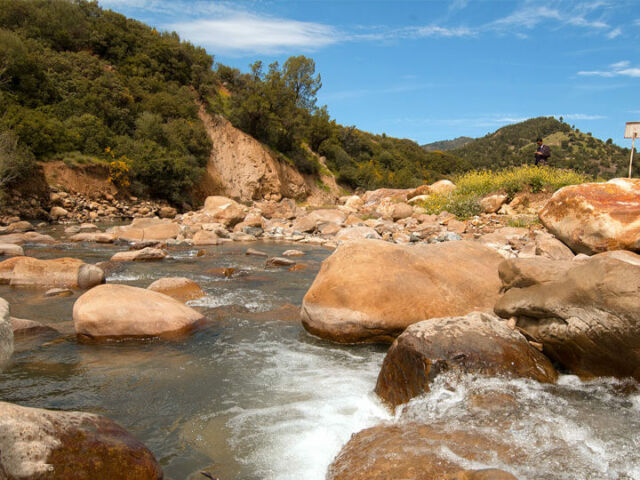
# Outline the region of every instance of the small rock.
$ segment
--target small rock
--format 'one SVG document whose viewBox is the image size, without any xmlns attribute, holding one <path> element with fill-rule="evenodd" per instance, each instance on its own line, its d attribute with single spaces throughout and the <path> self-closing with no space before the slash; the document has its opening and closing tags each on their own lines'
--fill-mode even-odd
<svg viewBox="0 0 640 480">
<path fill-rule="evenodd" d="M 266 266 L 291 266 L 296 265 L 294 264 L 297 263 L 292 260 L 286 258 L 280 257 L 270 257 L 266 262 Z"/>
<path fill-rule="evenodd" d="M 247 255 L 251 255 L 264 257 L 268 257 L 268 254 L 265 252 L 260 251 L 255 249 L 250 248 L 246 250 L 245 254 Z"/>
<path fill-rule="evenodd" d="M 54 288 L 47 290 L 44 295 L 46 297 L 64 297 L 73 295 L 73 291 L 67 288 Z"/>
<path fill-rule="evenodd" d="M 148 247 L 141 250 L 123 252 L 119 252 L 114 255 L 111 259 L 111 261 L 148 261 L 161 260 L 165 258 L 168 254 L 165 250 L 157 249 Z"/>
<path fill-rule="evenodd" d="M 303 256 L 305 255 L 303 251 L 292 249 L 293 250 L 288 250 L 284 252 L 283 252 L 282 256 L 285 257 Z"/>
</svg>

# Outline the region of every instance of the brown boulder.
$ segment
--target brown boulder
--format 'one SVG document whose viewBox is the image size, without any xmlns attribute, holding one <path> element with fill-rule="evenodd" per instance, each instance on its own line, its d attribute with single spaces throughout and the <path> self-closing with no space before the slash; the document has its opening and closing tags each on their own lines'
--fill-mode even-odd
<svg viewBox="0 0 640 480">
<path fill-rule="evenodd" d="M 28 232 L 24 233 L 17 233 L 5 235 L 0 235 L 0 243 L 13 244 L 18 245 L 22 245 L 27 243 L 40 244 L 53 244 L 57 243 L 53 237 L 35 232 Z"/>
<path fill-rule="evenodd" d="M 517 480 L 514 476 L 501 470 L 489 469 L 469 470 L 462 467 L 460 463 L 509 463 L 515 455 L 509 445 L 486 436 L 479 432 L 458 430 L 441 424 L 427 425 L 412 423 L 405 423 L 397 425 L 382 425 L 366 429 L 352 436 L 328 468 L 327 480 L 456 480 Z"/>
<path fill-rule="evenodd" d="M 498 266 L 503 258 L 489 248 L 474 242 L 462 241 L 428 245 L 401 246 L 378 240 L 362 240 L 344 243 L 323 263 L 320 271 L 304 298 L 301 313 L 303 325 L 309 332 L 320 337 L 343 343 L 370 342 L 390 342 L 409 325 L 430 318 L 463 315 L 473 311 L 490 311 L 498 298 L 501 284 L 498 275 Z"/>
<path fill-rule="evenodd" d="M 221 241 L 217 234 L 212 231 L 202 230 L 195 233 L 192 240 L 195 246 L 200 246 L 217 245 L 221 243 Z"/>
<path fill-rule="evenodd" d="M 446 180 L 440 180 L 430 185 L 429 188 L 430 193 L 435 194 L 446 194 L 456 189 L 456 185 L 451 181 L 444 179 Z"/>
<path fill-rule="evenodd" d="M 100 415 L 78 412 L 66 412 L 24 407 L 0 401 L 0 473 L 3 469 L 9 479 L 20 479 L 83 480 L 87 479 L 138 480 L 159 480 L 163 478 L 162 470 L 151 451 L 116 423 Z"/>
<path fill-rule="evenodd" d="M 11 317 L 10 320 L 14 336 L 14 338 L 31 336 L 45 334 L 58 334 L 57 330 L 51 327 L 32 320 Z"/>
<path fill-rule="evenodd" d="M 529 286 L 549 283 L 563 279 L 569 269 L 573 268 L 577 264 L 569 260 L 554 260 L 543 257 L 530 257 L 528 258 L 514 258 L 503 261 L 499 266 L 498 270 L 500 278 L 503 284 L 503 289 L 506 290 L 513 288 L 524 288 Z"/>
<path fill-rule="evenodd" d="M 575 252 L 590 254 L 611 250 L 625 249 L 640 252 L 640 179 L 617 178 L 604 183 L 590 183 L 565 187 L 557 191 L 539 213 L 539 218 L 545 227 Z"/>
<path fill-rule="evenodd" d="M 164 259 L 169 254 L 164 250 L 150 247 L 146 247 L 139 250 L 134 250 L 116 253 L 111 257 L 110 261 L 155 261 Z"/>
<path fill-rule="evenodd" d="M 361 197 L 365 205 L 381 202 L 380 201 L 385 198 L 388 198 L 401 201 L 407 201 L 407 195 L 409 191 L 404 189 L 398 189 L 383 188 L 372 191 L 368 191 Z"/>
<path fill-rule="evenodd" d="M 78 298 L 73 307 L 73 320 L 77 335 L 94 339 L 121 338 L 171 337 L 189 332 L 197 327 L 204 317 L 197 311 L 164 294 L 140 288 L 116 284 L 108 284 L 93 288 Z"/>
<path fill-rule="evenodd" d="M 35 230 L 33 226 L 30 222 L 26 221 L 19 221 L 11 223 L 7 226 L 5 232 L 9 234 L 14 233 L 22 233 L 31 231 Z"/>
<path fill-rule="evenodd" d="M 377 231 L 373 228 L 365 226 L 354 226 L 356 227 L 345 228 L 340 230 L 335 236 L 335 241 L 347 241 L 369 239 L 379 239 L 381 238 Z"/>
<path fill-rule="evenodd" d="M 161 218 L 166 218 L 171 219 L 175 217 L 176 217 L 177 213 L 178 213 L 176 209 L 172 207 L 166 206 L 165 207 L 161 207 L 158 212 L 158 216 Z"/>
<path fill-rule="evenodd" d="M 640 381 L 640 277 L 639 255 L 633 263 L 610 256 L 597 256 L 578 262 L 561 279 L 524 288 L 512 288 L 496 303 L 495 312 L 503 318 L 516 317 L 518 327 L 536 341 L 543 344 L 545 354 L 580 376 L 587 378 L 599 376 L 633 377 Z"/>
<path fill-rule="evenodd" d="M 9 256 L 24 256 L 24 251 L 22 247 L 18 245 L 12 244 L 0 244 L 0 255 Z"/>
<path fill-rule="evenodd" d="M 214 221 L 219 222 L 227 226 L 232 226 L 242 221 L 245 217 L 246 207 L 231 199 L 219 196 L 209 196 L 205 201 L 203 212 L 213 219 Z"/>
<path fill-rule="evenodd" d="M 82 233 L 78 233 L 70 237 L 69 240 L 71 242 L 89 242 L 106 244 L 107 243 L 113 243 L 116 238 L 114 234 L 102 232 L 86 232 Z"/>
<path fill-rule="evenodd" d="M 392 201 L 388 199 L 385 199 L 379 203 L 376 209 L 377 213 L 381 216 L 385 218 L 389 218 L 394 221 L 413 216 L 413 207 L 403 202 Z"/>
<path fill-rule="evenodd" d="M 507 200 L 507 194 L 495 194 L 489 195 L 481 199 L 479 203 L 481 208 L 484 213 L 493 213 L 497 212 L 500 208 Z"/>
<path fill-rule="evenodd" d="M 104 282 L 104 273 L 98 266 L 83 263 L 80 259 L 66 258 L 61 258 L 49 260 L 41 260 L 30 257 L 13 257 L 0 263 L 0 283 L 9 284 L 16 287 L 41 287 L 76 288 L 87 289 Z"/>
<path fill-rule="evenodd" d="M 541 382 L 555 382 L 557 375 L 549 360 L 530 345 L 522 334 L 509 328 L 505 323 L 492 314 L 473 312 L 465 316 L 431 319 L 410 325 L 393 343 L 384 360 L 374 391 L 388 404 L 394 408 L 429 390 L 429 384 L 440 372 L 455 369 L 471 373 L 531 378 Z"/>
<path fill-rule="evenodd" d="M 343 224 L 346 219 L 346 214 L 336 209 L 320 209 L 318 210 L 314 210 L 303 216 L 296 219 L 293 224 L 293 230 L 300 232 L 311 232 L 328 224 L 338 225 L 339 226 Z"/>
<path fill-rule="evenodd" d="M 205 293 L 197 283 L 185 277 L 166 277 L 155 281 L 147 287 L 150 290 L 164 294 L 182 302 L 186 302 L 192 300 L 204 297 Z"/>
<path fill-rule="evenodd" d="M 175 239 L 180 233 L 180 226 L 177 224 L 165 219 L 153 218 L 139 218 L 133 220 L 131 224 L 127 226 L 115 227 L 108 230 L 106 232 L 114 234 L 116 238 L 132 242 L 147 241 L 165 241 L 171 239 Z"/>
<path fill-rule="evenodd" d="M 556 260 L 571 260 L 574 256 L 573 252 L 563 243 L 552 235 L 546 232 L 540 230 L 534 231 L 535 249 L 535 255 L 541 256 Z"/>
</svg>

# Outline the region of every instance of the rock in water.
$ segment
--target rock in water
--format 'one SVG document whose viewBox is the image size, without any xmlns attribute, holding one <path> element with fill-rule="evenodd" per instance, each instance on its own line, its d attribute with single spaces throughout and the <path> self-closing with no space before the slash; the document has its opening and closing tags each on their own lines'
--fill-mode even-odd
<svg viewBox="0 0 640 480">
<path fill-rule="evenodd" d="M 523 288 L 512 288 L 496 303 L 495 312 L 503 318 L 517 317 L 517 326 L 527 332 L 534 340 L 543 344 L 545 354 L 580 376 L 587 378 L 599 376 L 633 377 L 640 381 L 640 256 L 627 251 L 625 255 L 613 255 L 614 252 L 608 252 L 576 263 L 563 277 L 556 280 Z"/>
<path fill-rule="evenodd" d="M 150 290 L 164 294 L 182 302 L 186 302 L 192 300 L 204 297 L 205 293 L 197 283 L 185 277 L 166 277 L 155 281 L 147 287 Z"/>
<path fill-rule="evenodd" d="M 102 416 L 88 413 L 56 411 L 24 407 L 0 401 L 0 473 L 4 470 L 9 479 L 87 480 L 92 479 L 126 480 L 159 480 L 164 477 L 161 468 L 150 450 L 114 422 Z"/>
<path fill-rule="evenodd" d="M 462 241 L 428 245 L 402 246 L 378 240 L 362 240 L 344 243 L 326 260 L 304 299 L 301 313 L 303 325 L 309 332 L 320 337 L 343 343 L 372 342 L 391 342 L 409 325 L 430 318 L 464 315 L 473 311 L 490 311 L 500 295 L 500 280 L 498 276 L 498 266 L 502 259 L 495 251 L 476 242 Z"/>
<path fill-rule="evenodd" d="M 163 294 L 145 289 L 117 284 L 108 284 L 93 288 L 78 298 L 73 307 L 73 319 L 76 332 L 79 336 L 95 340 L 114 338 L 130 338 L 171 337 L 190 332 L 204 319 L 203 315 L 175 299 Z"/>
<path fill-rule="evenodd" d="M 14 339 L 13 328 L 9 314 L 9 305 L 7 301 L 1 298 L 0 299 L 0 373 L 8 363 L 14 348 Z"/>
<path fill-rule="evenodd" d="M 104 282 L 104 272 L 98 267 L 73 258 L 61 258 L 49 260 L 41 260 L 30 257 L 13 257 L 0 263 L 0 282 L 18 287 L 41 287 L 76 288 L 87 289 Z"/>
<path fill-rule="evenodd" d="M 611 250 L 625 249 L 640 252 L 640 179 L 617 178 L 604 183 L 590 183 L 565 187 L 555 193 L 539 214 L 540 220 L 547 229 L 571 248 L 574 252 L 590 254 Z"/>
<path fill-rule="evenodd" d="M 382 425 L 364 430 L 352 436 L 329 467 L 326 480 L 390 480 L 394 479 L 433 480 L 518 480 L 514 476 L 504 471 L 495 469 L 469 470 L 462 467 L 461 463 L 508 463 L 514 455 L 510 446 L 477 432 L 458 430 L 442 425 L 424 425 L 412 423 L 406 423 L 397 425 Z"/>
<path fill-rule="evenodd" d="M 543 382 L 554 382 L 558 375 L 548 359 L 530 345 L 521 333 L 514 331 L 492 314 L 474 312 L 465 316 L 431 319 L 411 325 L 395 340 L 384 360 L 375 390 L 385 402 L 395 407 L 428 390 L 430 381 L 441 372 L 456 368 L 465 372 L 530 378 Z"/>
</svg>

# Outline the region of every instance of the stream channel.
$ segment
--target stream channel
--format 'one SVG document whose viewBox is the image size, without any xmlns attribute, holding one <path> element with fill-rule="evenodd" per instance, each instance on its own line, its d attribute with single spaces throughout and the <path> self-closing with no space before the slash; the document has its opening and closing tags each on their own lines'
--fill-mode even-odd
<svg viewBox="0 0 640 480">
<path fill-rule="evenodd" d="M 330 250 L 317 246 L 269 242 L 233 243 L 205 248 L 207 255 L 197 258 L 197 247 L 169 247 L 170 257 L 161 262 L 123 264 L 123 268 L 108 275 L 107 282 L 145 287 L 161 277 L 182 276 L 195 280 L 208 295 L 189 304 L 208 316 L 208 325 L 181 341 L 114 342 L 103 345 L 78 344 L 73 334 L 72 305 L 81 292 L 62 298 L 43 298 L 43 291 L 0 286 L 0 296 L 10 302 L 12 316 L 40 321 L 61 331 L 61 338 L 18 340 L 11 365 L 0 376 L 0 399 L 26 406 L 98 413 L 118 422 L 152 450 L 169 480 L 203 479 L 202 470 L 222 480 L 323 480 L 329 464 L 353 433 L 379 423 L 417 421 L 442 425 L 454 429 L 477 430 L 523 451 L 507 465 L 470 463 L 460 458 L 466 468 L 501 467 L 521 479 L 585 479 L 640 480 L 640 396 L 637 385 L 611 379 L 583 382 L 570 375 L 563 375 L 557 385 L 541 385 L 530 381 L 464 376 L 436 381 L 431 392 L 414 400 L 394 416 L 381 405 L 372 392 L 387 346 L 341 346 L 317 339 L 305 333 L 297 317 L 297 308 Z M 128 249 L 124 246 L 63 243 L 51 246 L 26 245 L 26 254 L 39 258 L 75 257 L 91 264 L 107 260 L 116 252 Z M 265 258 L 244 255 L 249 246 L 275 256 L 292 247 L 306 252 L 295 260 L 308 268 L 291 272 L 283 268 L 264 268 Z M 487 411 L 471 407 L 470 397 L 488 393 L 508 394 L 516 400 L 510 408 Z M 206 272 L 220 267 L 237 269 L 230 278 Z M 43 232 L 61 238 L 61 226 Z"/>
</svg>

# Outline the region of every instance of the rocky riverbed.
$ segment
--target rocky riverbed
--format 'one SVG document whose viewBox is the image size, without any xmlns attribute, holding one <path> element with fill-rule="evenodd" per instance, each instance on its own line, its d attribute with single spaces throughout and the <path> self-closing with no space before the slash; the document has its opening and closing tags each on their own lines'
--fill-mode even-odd
<svg viewBox="0 0 640 480">
<path fill-rule="evenodd" d="M 636 183 L 617 181 L 561 191 L 538 206 L 487 201 L 489 212 L 463 222 L 448 214 L 428 215 L 410 200 L 429 191 L 383 190 L 345 198 L 337 208 L 303 208 L 288 200 L 243 205 L 223 197 L 209 197 L 201 210 L 163 219 L 149 215 L 119 224 L 64 223 L 51 227 L 9 218 L 0 241 L 0 297 L 5 298 L 0 314 L 0 478 L 105 478 L 336 479 L 436 478 L 471 479 L 640 479 L 637 433 L 640 423 L 638 352 L 640 341 L 639 294 L 640 256 L 632 252 L 640 205 L 628 198 Z M 510 226 L 514 218 L 541 210 L 540 219 L 555 235 L 534 221 L 527 228 Z M 601 202 L 595 219 L 586 216 L 592 202 Z M 569 221 L 579 213 L 583 222 Z"/>
</svg>

